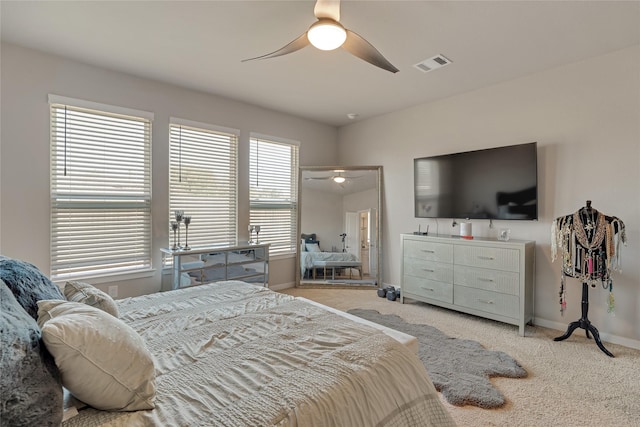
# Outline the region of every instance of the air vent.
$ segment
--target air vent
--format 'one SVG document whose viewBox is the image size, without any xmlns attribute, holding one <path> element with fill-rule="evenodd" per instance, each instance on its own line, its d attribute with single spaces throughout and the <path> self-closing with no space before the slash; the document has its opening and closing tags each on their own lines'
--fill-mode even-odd
<svg viewBox="0 0 640 427">
<path fill-rule="evenodd" d="M 447 58 L 443 55 L 440 54 L 428 59 L 414 65 L 414 67 L 423 72 L 429 72 L 442 67 L 451 63 L 452 61 Z"/>
</svg>

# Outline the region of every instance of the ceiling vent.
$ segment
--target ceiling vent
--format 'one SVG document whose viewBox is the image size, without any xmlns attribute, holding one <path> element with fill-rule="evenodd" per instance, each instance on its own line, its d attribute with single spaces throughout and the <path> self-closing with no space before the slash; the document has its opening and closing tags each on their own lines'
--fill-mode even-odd
<svg viewBox="0 0 640 427">
<path fill-rule="evenodd" d="M 414 65 L 414 67 L 423 72 L 429 72 L 442 67 L 451 63 L 452 61 L 447 58 L 444 55 L 440 54 Z"/>
</svg>

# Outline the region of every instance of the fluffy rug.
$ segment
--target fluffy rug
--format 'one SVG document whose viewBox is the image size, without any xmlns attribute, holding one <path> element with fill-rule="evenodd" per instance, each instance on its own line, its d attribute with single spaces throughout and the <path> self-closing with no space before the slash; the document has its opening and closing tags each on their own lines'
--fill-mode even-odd
<svg viewBox="0 0 640 427">
<path fill-rule="evenodd" d="M 487 350 L 475 341 L 449 337 L 436 328 L 427 325 L 407 323 L 397 315 L 385 315 L 373 310 L 354 309 L 347 311 L 354 315 L 414 336 L 419 340 L 419 357 L 424 364 L 437 390 L 441 392 L 449 403 L 460 406 L 472 405 L 487 409 L 501 407 L 505 402 L 505 398 L 500 391 L 493 386 L 488 378 L 498 376 L 514 378 L 522 378 L 527 376 L 527 372 L 512 358 L 504 352 Z"/>
</svg>

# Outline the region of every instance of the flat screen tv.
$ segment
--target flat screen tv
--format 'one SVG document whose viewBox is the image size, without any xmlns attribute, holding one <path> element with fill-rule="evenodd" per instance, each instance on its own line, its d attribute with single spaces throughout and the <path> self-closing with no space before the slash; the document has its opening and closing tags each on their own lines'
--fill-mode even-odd
<svg viewBox="0 0 640 427">
<path fill-rule="evenodd" d="M 414 197 L 416 218 L 444 218 L 518 220 L 538 220 L 537 163 L 537 142 L 523 144 L 420 158 L 414 159 Z"/>
</svg>

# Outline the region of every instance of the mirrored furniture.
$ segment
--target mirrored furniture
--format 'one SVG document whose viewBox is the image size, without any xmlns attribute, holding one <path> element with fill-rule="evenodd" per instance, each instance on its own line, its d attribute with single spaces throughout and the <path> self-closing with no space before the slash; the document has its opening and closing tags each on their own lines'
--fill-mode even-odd
<svg viewBox="0 0 640 427">
<path fill-rule="evenodd" d="M 382 166 L 314 166 L 300 168 L 299 183 L 298 235 L 300 239 L 296 265 L 296 286 L 337 286 L 341 287 L 362 286 L 378 287 L 381 282 L 380 239 L 382 198 L 381 194 Z"/>
<path fill-rule="evenodd" d="M 189 250 L 180 249 L 174 250 L 170 248 L 161 248 L 166 265 L 172 264 L 172 290 L 190 286 L 226 280 L 240 280 L 251 283 L 259 283 L 266 287 L 268 286 L 269 244 L 239 243 L 232 245 L 215 245 L 194 247 Z"/>
</svg>

